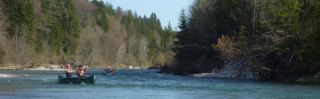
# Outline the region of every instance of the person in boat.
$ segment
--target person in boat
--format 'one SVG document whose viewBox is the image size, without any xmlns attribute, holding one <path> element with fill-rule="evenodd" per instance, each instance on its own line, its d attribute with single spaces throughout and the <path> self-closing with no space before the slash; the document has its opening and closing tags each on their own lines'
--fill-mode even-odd
<svg viewBox="0 0 320 99">
<path fill-rule="evenodd" d="M 77 72 L 78 77 L 84 76 L 84 75 L 87 71 L 86 66 L 84 65 L 79 65 Z"/>
<path fill-rule="evenodd" d="M 113 67 L 112 66 L 111 71 L 112 75 L 115 75 L 116 71 L 117 70 Z"/>
<path fill-rule="evenodd" d="M 72 72 L 73 72 L 72 68 L 70 64 L 67 64 L 66 67 L 65 71 L 66 69 L 66 77 L 71 77 L 72 76 Z"/>
<path fill-rule="evenodd" d="M 112 67 L 109 66 L 104 69 L 105 73 L 109 73 L 112 72 Z"/>
<path fill-rule="evenodd" d="M 108 66 L 110 67 L 106 67 L 104 70 L 104 74 L 112 73 L 110 74 L 114 75 L 116 72 L 116 71 L 114 67 Z"/>
</svg>

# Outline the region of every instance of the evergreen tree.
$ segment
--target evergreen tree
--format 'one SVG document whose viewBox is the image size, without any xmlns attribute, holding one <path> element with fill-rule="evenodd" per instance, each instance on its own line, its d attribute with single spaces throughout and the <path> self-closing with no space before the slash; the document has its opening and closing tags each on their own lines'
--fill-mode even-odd
<svg viewBox="0 0 320 99">
<path fill-rule="evenodd" d="M 9 32 L 8 34 L 9 38 L 20 37 L 25 37 L 27 42 L 30 44 L 32 44 L 34 40 L 33 34 L 34 28 L 34 11 L 31 0 L 3 0 L 2 2 L 4 3 L 6 7 L 5 8 L 6 13 L 8 13 L 11 27 L 10 26 Z"/>
</svg>

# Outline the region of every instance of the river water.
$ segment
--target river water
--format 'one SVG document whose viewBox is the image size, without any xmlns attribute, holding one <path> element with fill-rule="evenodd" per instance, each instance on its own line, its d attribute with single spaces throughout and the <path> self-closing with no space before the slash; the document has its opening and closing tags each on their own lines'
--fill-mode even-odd
<svg viewBox="0 0 320 99">
<path fill-rule="evenodd" d="M 159 74 L 157 70 L 119 70 L 116 75 L 102 75 L 102 71 L 98 69 L 94 69 L 89 72 L 91 74 L 97 74 L 97 80 L 95 85 L 83 84 L 78 85 L 70 84 L 57 84 L 57 75 L 65 73 L 61 71 L 19 70 L 20 71 L 10 70 L 0 70 L 0 74 L 16 74 L 29 75 L 31 76 L 23 77 L 0 78 L 0 99 L 79 99 L 156 99 L 320 99 L 320 86 L 276 83 L 251 81 L 235 80 L 226 79 L 204 78 L 200 78 L 184 76 L 179 76 Z"/>
</svg>

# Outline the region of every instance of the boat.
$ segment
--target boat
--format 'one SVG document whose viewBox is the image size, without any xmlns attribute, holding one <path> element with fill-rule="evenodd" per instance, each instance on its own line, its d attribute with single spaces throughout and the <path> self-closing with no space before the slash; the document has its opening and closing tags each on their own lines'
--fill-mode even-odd
<svg viewBox="0 0 320 99">
<path fill-rule="evenodd" d="M 84 83 L 89 84 L 94 84 L 96 80 L 96 76 L 94 75 L 87 76 L 75 77 L 67 77 L 59 75 L 58 78 L 59 85 L 60 84 L 71 84 L 69 83 L 78 84 Z"/>
<path fill-rule="evenodd" d="M 114 75 L 116 70 L 114 70 L 116 69 L 112 67 L 108 67 L 103 70 L 103 72 L 104 70 L 103 75 Z"/>
</svg>

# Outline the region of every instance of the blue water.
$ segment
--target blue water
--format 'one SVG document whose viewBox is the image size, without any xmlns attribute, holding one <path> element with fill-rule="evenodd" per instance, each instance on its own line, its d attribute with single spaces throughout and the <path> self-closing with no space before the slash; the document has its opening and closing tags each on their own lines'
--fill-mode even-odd
<svg viewBox="0 0 320 99">
<path fill-rule="evenodd" d="M 97 79 L 96 84 L 92 85 L 82 84 L 78 85 L 70 84 L 57 84 L 57 77 L 59 74 L 63 74 L 63 71 L 45 71 L 23 70 L 16 71 L 6 70 L 0 70 L 0 73 L 5 74 L 27 74 L 31 77 L 1 78 L 0 79 L 0 99 L 55 99 L 130 99 L 320 99 L 320 86 L 276 83 L 251 81 L 235 80 L 225 79 L 205 78 L 201 78 L 182 76 L 166 75 L 157 73 L 159 70 L 143 70 L 139 71 L 133 70 L 119 70 L 116 75 L 102 75 L 102 71 L 98 69 L 90 70 L 90 74 L 97 74 Z"/>
</svg>

